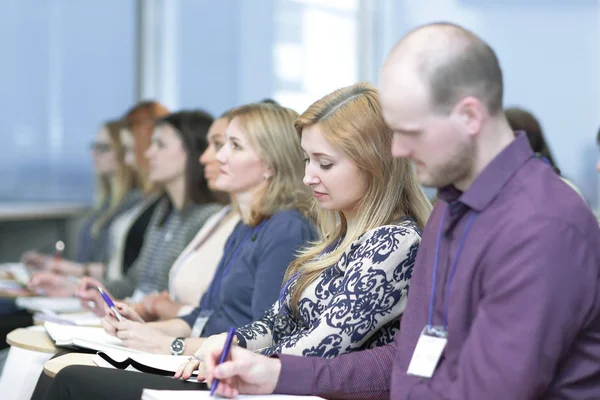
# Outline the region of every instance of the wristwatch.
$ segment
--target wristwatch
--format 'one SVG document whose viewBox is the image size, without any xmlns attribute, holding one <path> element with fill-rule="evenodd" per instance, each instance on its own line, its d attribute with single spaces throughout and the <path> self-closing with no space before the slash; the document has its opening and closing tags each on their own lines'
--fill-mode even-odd
<svg viewBox="0 0 600 400">
<path fill-rule="evenodd" d="M 180 355 L 184 353 L 185 349 L 185 342 L 183 337 L 179 337 L 174 340 L 171 345 L 171 353 L 174 355 Z"/>
</svg>

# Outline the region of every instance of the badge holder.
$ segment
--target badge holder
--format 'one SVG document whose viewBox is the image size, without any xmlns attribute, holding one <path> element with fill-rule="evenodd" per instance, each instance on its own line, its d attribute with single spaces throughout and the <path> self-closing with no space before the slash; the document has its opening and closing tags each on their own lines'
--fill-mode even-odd
<svg viewBox="0 0 600 400">
<path fill-rule="evenodd" d="M 431 378 L 438 364 L 447 343 L 447 330 L 442 326 L 428 326 L 423 329 L 408 367 L 407 374 L 414 376 L 426 378 Z"/>
<path fill-rule="evenodd" d="M 200 337 L 212 313 L 212 311 L 201 311 L 197 318 L 196 319 L 192 328 L 191 337 Z"/>
</svg>

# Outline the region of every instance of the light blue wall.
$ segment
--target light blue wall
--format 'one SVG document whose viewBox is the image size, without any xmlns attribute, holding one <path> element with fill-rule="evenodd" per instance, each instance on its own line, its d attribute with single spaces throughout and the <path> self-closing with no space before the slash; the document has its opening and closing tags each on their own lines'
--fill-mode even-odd
<svg viewBox="0 0 600 400">
<path fill-rule="evenodd" d="M 135 101 L 136 21 L 135 0 L 104 0 L 100 2 L 68 0 L 0 0 L 0 138 L 3 144 L 0 148 L 0 199 L 89 199 L 91 191 L 91 163 L 87 146 L 102 120 L 119 115 Z M 505 75 L 507 105 L 521 105 L 533 111 L 541 120 L 553 151 L 563 172 L 580 187 L 591 204 L 597 204 L 597 178 L 594 168 L 596 158 L 595 133 L 600 123 L 600 42 L 599 9 L 597 0 L 501 0 L 377 0 L 373 49 L 375 71 L 391 47 L 409 28 L 436 20 L 447 20 L 463 24 L 485 38 L 498 53 Z M 182 108 L 204 108 L 216 115 L 236 105 L 272 96 L 278 83 L 273 75 L 273 46 L 277 38 L 275 15 L 283 0 L 177 0 L 177 44 L 176 59 L 177 105 Z"/>
<path fill-rule="evenodd" d="M 90 200 L 92 191 L 91 161 L 88 148 L 101 122 L 108 118 L 119 117 L 135 100 L 135 60 L 136 56 L 135 35 L 135 0 L 76 1 L 72 0 L 0 0 L 0 141 L 0 201 L 13 200 Z"/>
<path fill-rule="evenodd" d="M 381 45 L 386 48 L 376 47 L 380 65 L 383 56 L 406 31 L 424 23 L 439 21 L 451 21 L 465 26 L 484 38 L 497 52 L 504 72 L 505 82 L 505 105 L 520 105 L 531 110 L 540 120 L 553 152 L 564 175 L 574 181 L 581 189 L 589 203 L 595 206 L 598 201 L 597 175 L 595 169 L 597 155 L 595 136 L 600 124 L 600 42 L 599 8 L 597 0 L 528 0 L 524 1 L 460 0 L 424 0 L 420 1 L 386 0 L 389 8 L 386 19 L 389 25 L 387 38 L 384 29 L 380 28 Z"/>
</svg>

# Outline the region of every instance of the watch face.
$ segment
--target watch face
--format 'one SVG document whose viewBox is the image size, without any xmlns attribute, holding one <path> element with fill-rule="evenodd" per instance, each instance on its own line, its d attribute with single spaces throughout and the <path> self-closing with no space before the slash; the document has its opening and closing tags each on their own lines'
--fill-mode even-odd
<svg viewBox="0 0 600 400">
<path fill-rule="evenodd" d="M 182 353 L 184 349 L 184 341 L 181 339 L 177 339 L 172 343 L 171 348 L 173 352 L 174 353 L 179 354 L 177 353 Z"/>
</svg>

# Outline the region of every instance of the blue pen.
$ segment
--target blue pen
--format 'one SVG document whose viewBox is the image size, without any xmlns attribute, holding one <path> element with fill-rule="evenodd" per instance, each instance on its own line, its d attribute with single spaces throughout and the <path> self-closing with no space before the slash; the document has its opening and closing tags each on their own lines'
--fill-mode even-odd
<svg viewBox="0 0 600 400">
<path fill-rule="evenodd" d="M 97 287 L 97 289 L 110 309 L 111 310 L 112 310 L 115 315 L 115 316 L 119 322 L 123 321 L 123 318 L 117 310 L 113 302 L 109 296 L 105 293 L 101 287 Z"/>
<path fill-rule="evenodd" d="M 230 329 L 229 327 L 228 333 L 221 356 L 219 363 L 220 364 L 221 364 L 226 361 L 227 357 L 228 357 L 233 339 L 235 335 L 235 328 L 231 327 Z M 212 397 L 218 385 L 218 379 L 214 378 L 211 388 L 210 395 Z"/>
</svg>

